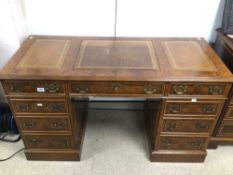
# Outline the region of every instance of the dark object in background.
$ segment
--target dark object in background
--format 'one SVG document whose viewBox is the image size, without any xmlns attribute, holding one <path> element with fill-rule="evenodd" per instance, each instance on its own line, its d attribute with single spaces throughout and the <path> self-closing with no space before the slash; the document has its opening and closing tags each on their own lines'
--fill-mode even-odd
<svg viewBox="0 0 233 175">
<path fill-rule="evenodd" d="M 226 0 L 225 2 L 225 6 L 223 18 L 223 23 L 222 28 L 224 33 L 227 34 L 233 34 L 233 0 Z"/>
<path fill-rule="evenodd" d="M 232 87 L 229 98 L 226 100 L 225 105 L 219 119 L 209 143 L 208 148 L 212 148 L 213 149 L 217 148 L 218 145 L 233 145 L 233 94 L 233 89 Z M 217 38 L 215 44 L 215 50 L 222 60 L 230 70 L 233 74 L 233 39 L 227 36 L 222 30 L 223 29 L 218 29 L 217 32 L 218 33 Z"/>
<path fill-rule="evenodd" d="M 11 111 L 9 105 L 4 103 L 0 103 L 0 133 L 10 131 L 14 133 L 14 134 L 18 134 L 19 133 L 15 123 L 15 121 Z"/>
</svg>

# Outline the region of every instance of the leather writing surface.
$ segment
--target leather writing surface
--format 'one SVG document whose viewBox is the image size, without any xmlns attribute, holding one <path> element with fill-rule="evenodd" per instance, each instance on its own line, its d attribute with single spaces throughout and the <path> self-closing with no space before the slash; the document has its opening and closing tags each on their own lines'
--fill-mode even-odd
<svg viewBox="0 0 233 175">
<path fill-rule="evenodd" d="M 151 41 L 125 41 L 103 40 L 84 40 L 81 45 L 81 49 L 75 66 L 77 68 L 95 68 L 100 69 L 107 68 L 130 69 L 158 69 L 157 60 L 153 49 L 153 45 Z"/>
<path fill-rule="evenodd" d="M 18 65 L 17 64 L 17 68 L 46 68 L 48 69 L 59 68 L 63 65 L 67 52 L 68 49 L 71 43 L 69 40 L 53 39 L 48 40 L 44 39 L 37 39 L 25 54 Z"/>
<path fill-rule="evenodd" d="M 170 63 L 173 69 L 178 70 L 185 70 L 204 71 L 217 71 L 216 67 L 215 66 L 203 51 L 199 45 L 196 41 L 164 41 L 162 43 L 167 54 Z"/>
</svg>

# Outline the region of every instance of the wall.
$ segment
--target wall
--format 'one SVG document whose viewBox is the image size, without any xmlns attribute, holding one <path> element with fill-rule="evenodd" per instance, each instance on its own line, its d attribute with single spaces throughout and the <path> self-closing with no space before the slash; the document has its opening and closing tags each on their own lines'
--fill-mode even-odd
<svg viewBox="0 0 233 175">
<path fill-rule="evenodd" d="M 27 35 L 27 31 L 26 26 L 24 22 L 24 18 L 22 14 L 22 11 L 19 0 L 0 0 L 0 51 L 0 68 L 4 65 L 15 52 L 18 48 Z"/>
<path fill-rule="evenodd" d="M 24 40 L 27 35 L 27 31 L 26 26 L 24 22 L 24 18 L 22 12 L 22 11 L 19 0 L 0 0 L 0 69 L 6 63 L 19 47 L 21 42 Z M 0 83 L 0 102 L 2 102 L 6 101 L 6 100 L 3 95 L 3 91 Z"/>
<path fill-rule="evenodd" d="M 224 0 L 118 0 L 118 10 L 117 33 L 118 36 L 196 36 L 204 37 L 209 41 L 215 41 L 214 29 L 220 26 L 223 10 Z M 88 35 L 109 36 L 113 36 L 114 16 L 114 10 L 115 0 L 39 0 L 22 0 L 25 15 L 28 28 L 31 34 L 62 35 Z"/>
</svg>

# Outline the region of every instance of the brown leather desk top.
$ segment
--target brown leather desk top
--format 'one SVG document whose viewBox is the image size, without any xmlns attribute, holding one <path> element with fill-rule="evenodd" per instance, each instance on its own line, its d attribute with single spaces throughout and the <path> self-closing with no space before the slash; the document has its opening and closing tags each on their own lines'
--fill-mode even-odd
<svg viewBox="0 0 233 175">
<path fill-rule="evenodd" d="M 117 38 L 115 41 L 114 38 L 75 37 L 36 36 L 31 36 L 25 41 L 15 55 L 1 71 L 0 76 L 1 79 L 38 79 L 61 80 L 77 80 L 130 81 L 178 81 L 219 82 L 233 82 L 233 78 L 230 72 L 210 47 L 203 39 L 195 38 Z"/>
</svg>

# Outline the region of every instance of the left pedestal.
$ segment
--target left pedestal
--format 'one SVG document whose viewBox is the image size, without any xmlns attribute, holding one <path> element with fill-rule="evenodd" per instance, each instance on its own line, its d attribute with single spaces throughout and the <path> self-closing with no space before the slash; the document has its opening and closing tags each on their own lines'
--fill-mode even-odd
<svg viewBox="0 0 233 175">
<path fill-rule="evenodd" d="M 86 104 L 75 106 L 71 104 L 69 96 L 67 94 L 67 85 L 65 82 L 55 81 L 36 81 L 4 80 L 2 83 L 12 109 L 17 125 L 19 129 L 26 149 L 25 154 L 28 160 L 80 160 L 81 154 L 82 142 L 84 133 Z"/>
</svg>

